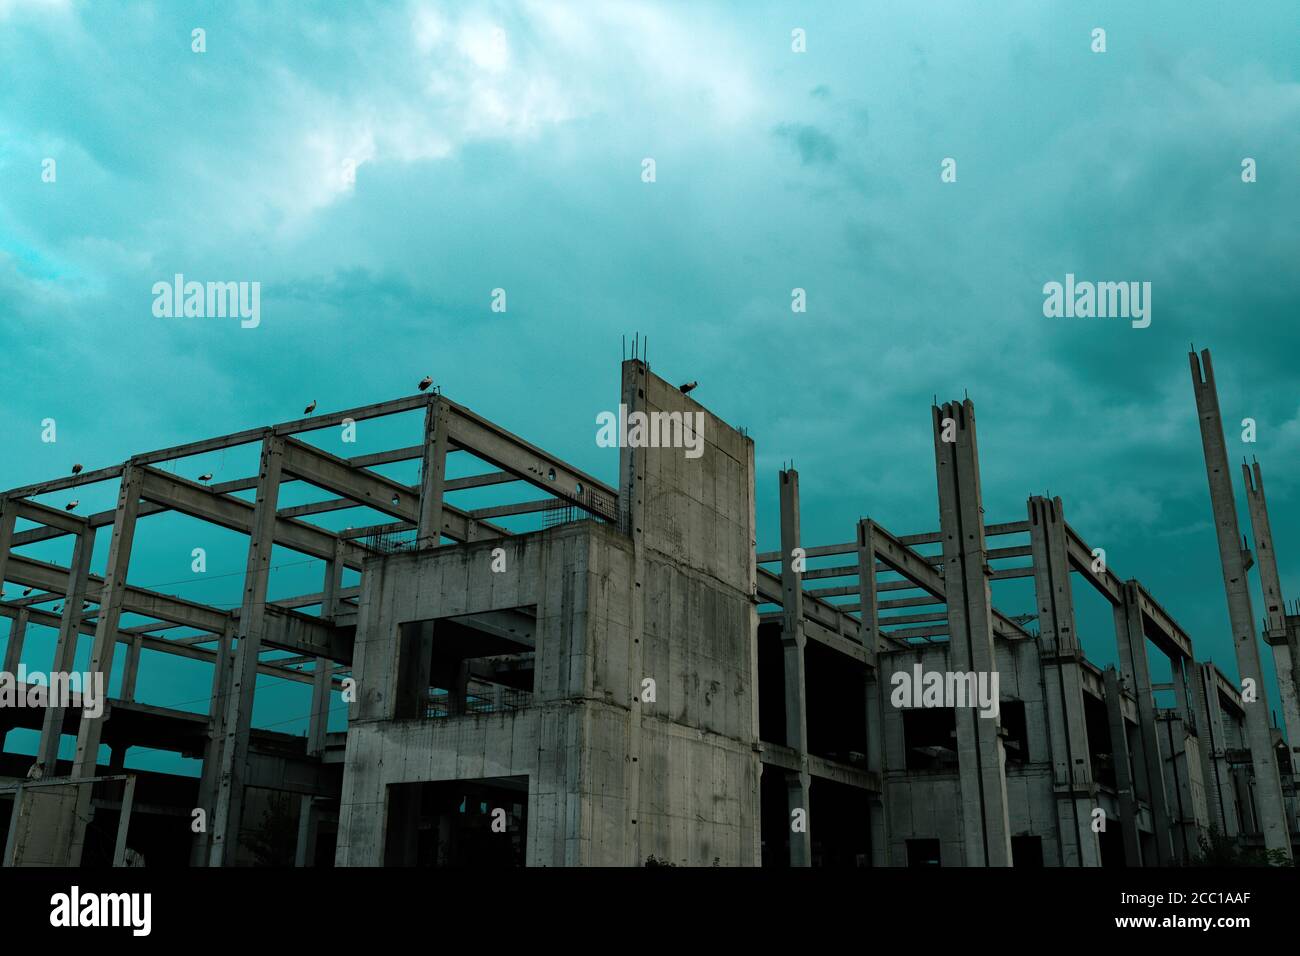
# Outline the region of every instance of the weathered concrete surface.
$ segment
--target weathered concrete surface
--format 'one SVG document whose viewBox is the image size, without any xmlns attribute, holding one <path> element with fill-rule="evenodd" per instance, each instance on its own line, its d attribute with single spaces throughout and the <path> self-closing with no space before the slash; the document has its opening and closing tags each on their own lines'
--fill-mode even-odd
<svg viewBox="0 0 1300 956">
<path fill-rule="evenodd" d="M 336 860 L 339 865 L 381 865 L 407 810 L 394 805 L 396 784 L 525 775 L 528 780 L 528 865 L 641 865 L 651 854 L 684 865 L 750 865 L 756 863 L 758 774 L 753 699 L 754 603 L 752 443 L 706 412 L 703 456 L 688 460 L 680 448 L 622 449 L 627 535 L 614 526 L 585 522 L 509 539 L 388 556 L 366 563 L 353 661 L 359 696 L 351 709 Z M 420 673 L 427 640 L 438 641 L 438 619 L 520 608 L 535 609 L 535 683 L 531 706 L 512 712 L 423 719 L 413 711 L 428 682 Z M 698 405 L 636 363 L 626 363 L 623 395 L 630 409 L 701 411 Z M 490 569 L 495 548 L 505 548 L 506 572 Z"/>
</svg>

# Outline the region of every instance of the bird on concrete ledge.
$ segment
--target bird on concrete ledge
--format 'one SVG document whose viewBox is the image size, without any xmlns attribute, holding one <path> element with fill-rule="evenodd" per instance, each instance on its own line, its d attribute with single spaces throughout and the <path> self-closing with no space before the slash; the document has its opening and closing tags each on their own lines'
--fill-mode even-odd
<svg viewBox="0 0 1300 956">
<path fill-rule="evenodd" d="M 679 391 L 684 395 L 688 394 L 698 386 L 698 381 L 693 381 L 679 386 Z"/>
<path fill-rule="evenodd" d="M 418 384 L 418 389 L 422 392 L 427 390 L 433 383 L 432 376 L 426 375 Z"/>
<path fill-rule="evenodd" d="M 79 463 L 75 463 L 72 467 L 71 472 L 73 475 L 77 475 L 83 470 L 83 466 Z"/>
<path fill-rule="evenodd" d="M 309 415 L 313 413 L 315 409 L 317 404 L 316 400 L 313 399 L 310 403 L 304 410 L 303 415 Z"/>
</svg>

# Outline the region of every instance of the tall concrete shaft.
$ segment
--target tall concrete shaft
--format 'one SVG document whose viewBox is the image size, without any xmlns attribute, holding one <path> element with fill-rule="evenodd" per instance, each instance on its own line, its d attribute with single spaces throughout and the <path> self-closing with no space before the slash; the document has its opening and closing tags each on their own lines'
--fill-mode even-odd
<svg viewBox="0 0 1300 956">
<path fill-rule="evenodd" d="M 780 473 L 780 489 L 783 599 L 782 638 L 784 665 L 786 744 L 796 752 L 800 770 L 786 772 L 788 822 L 791 827 L 789 860 L 791 867 L 812 866 L 810 795 L 811 780 L 808 757 L 806 658 L 806 637 L 803 624 L 803 563 L 795 554 L 800 547 L 799 479 L 797 471 L 790 469 Z"/>
<path fill-rule="evenodd" d="M 956 673 L 995 674 L 997 665 L 973 402 L 968 401 L 932 407 L 941 532 L 943 547 L 943 573 L 949 631 L 949 667 Z M 965 859 L 966 865 L 1011 866 L 1012 857 L 1004 746 L 1000 733 L 1000 717 L 979 717 L 971 707 L 956 707 L 956 729 Z"/>
<path fill-rule="evenodd" d="M 1255 794 L 1265 846 L 1269 851 L 1280 851 L 1290 858 L 1291 848 L 1278 768 L 1271 742 L 1268 699 L 1263 680 L 1261 658 L 1255 636 L 1255 621 L 1248 587 L 1246 556 L 1243 549 L 1227 457 L 1221 415 L 1209 349 L 1205 349 L 1199 362 L 1195 353 L 1188 353 L 1196 401 L 1234 644 L 1240 677 L 1253 682 L 1257 699 L 1244 705 L 1248 741 L 1255 778 Z"/>
<path fill-rule="evenodd" d="M 1292 768 L 1300 766 L 1300 716 L 1300 652 L 1294 629 L 1288 629 L 1275 548 L 1268 513 L 1261 470 L 1257 461 L 1252 467 L 1243 462 L 1242 466 L 1261 585 L 1264 597 L 1267 623 L 1266 639 L 1272 647 L 1288 742 L 1292 756 Z"/>
</svg>

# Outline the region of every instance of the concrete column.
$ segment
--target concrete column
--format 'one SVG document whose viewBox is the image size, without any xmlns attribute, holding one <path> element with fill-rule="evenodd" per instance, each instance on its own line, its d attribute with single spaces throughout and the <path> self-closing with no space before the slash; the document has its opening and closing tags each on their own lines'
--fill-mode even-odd
<svg viewBox="0 0 1300 956">
<path fill-rule="evenodd" d="M 319 812 L 316 799 L 311 796 L 302 796 L 300 806 L 299 825 L 295 857 L 295 867 L 314 867 L 316 863 L 316 845 L 319 828 Z"/>
<path fill-rule="evenodd" d="M 307 739 L 307 755 L 320 757 L 326 748 L 334 662 L 325 658 L 317 657 L 313 673 L 311 711 Z M 311 796 L 302 796 L 300 804 L 299 829 L 295 861 L 297 867 L 316 866 L 316 846 L 321 813 L 320 801 Z M 327 563 L 321 611 L 324 619 L 334 622 L 340 610 L 340 593 L 344 568 L 342 553 L 343 543 L 340 539 L 336 542 L 334 558 Z"/>
<path fill-rule="evenodd" d="M 1032 497 L 1027 501 L 1040 635 L 1038 641 L 1045 682 L 1045 701 L 1053 765 L 1053 777 L 1063 865 L 1101 866 L 1099 841 L 1091 825 L 1091 814 L 1098 804 L 1098 790 L 1092 775 L 1091 752 L 1087 732 L 1081 667 L 1083 656 L 1076 632 L 1065 525 L 1060 500 Z"/>
<path fill-rule="evenodd" d="M 949 666 L 955 671 L 991 675 L 997 671 L 973 402 L 968 401 L 932 407 L 941 532 L 943 543 L 943 571 L 949 628 Z M 980 717 L 972 707 L 957 707 L 956 712 L 957 742 L 966 866 L 1012 866 L 1004 749 L 1000 733 L 1000 717 Z"/>
<path fill-rule="evenodd" d="M 429 404 L 426 414 L 421 480 L 420 503 L 417 530 L 417 548 L 435 547 L 439 545 L 443 523 L 443 505 L 446 459 L 448 449 L 447 418 L 443 411 L 444 402 L 439 398 Z"/>
<path fill-rule="evenodd" d="M 16 510 L 9 505 L 7 496 L 0 495 L 0 585 L 3 585 L 8 560 L 11 549 L 16 517 Z"/>
<path fill-rule="evenodd" d="M 11 620 L 3 670 L 11 674 L 16 674 L 21 657 L 25 629 L 28 617 L 27 609 L 21 609 Z M 11 548 L 16 516 L 14 509 L 8 506 L 8 499 L 0 494 L 0 587 L 3 586 L 6 566 Z M 0 753 L 4 753 L 4 745 L 9 732 L 0 727 Z"/>
<path fill-rule="evenodd" d="M 628 680 L 630 712 L 626 771 L 624 776 L 626 801 L 627 865 L 641 868 L 645 858 L 642 854 L 639 823 L 641 804 L 641 765 L 644 710 L 639 691 L 644 674 L 646 651 L 644 643 L 651 638 L 645 627 L 646 614 L 644 598 L 638 594 L 648 582 L 645 528 L 648 519 L 645 484 L 650 449 L 626 447 L 620 448 L 620 523 L 631 537 L 633 545 L 633 598 L 630 602 L 628 617 L 630 643 L 628 658 Z M 648 404 L 646 397 L 647 369 L 643 362 L 633 360 L 622 363 L 620 402 L 630 414 L 637 411 L 646 412 Z M 530 791 L 530 820 L 533 805 Z"/>
<path fill-rule="evenodd" d="M 1137 806 L 1134 776 L 1130 758 L 1126 723 L 1123 713 L 1123 704 L 1120 677 L 1115 667 L 1110 666 L 1103 673 L 1112 757 L 1115 766 L 1117 791 L 1119 800 L 1123 841 L 1126 866 L 1139 868 L 1142 864 L 1140 835 L 1138 831 Z"/>
<path fill-rule="evenodd" d="M 315 661 L 313 676 L 311 714 L 308 733 L 307 754 L 313 756 L 321 754 L 325 748 L 328 731 L 329 708 L 334 662 L 318 657 Z M 341 540 L 336 542 L 334 559 L 327 563 L 322 602 L 322 617 L 332 623 L 339 615 L 342 576 L 344 571 L 343 544 Z"/>
<path fill-rule="evenodd" d="M 128 646 L 124 664 L 120 698 L 125 701 L 135 701 L 135 691 L 142 650 L 143 635 L 135 635 Z"/>
<path fill-rule="evenodd" d="M 10 621 L 8 641 L 3 664 L 3 671 L 12 674 L 16 674 L 20 663 L 25 641 L 25 632 L 29 617 L 29 611 L 22 607 Z M 0 753 L 4 753 L 4 747 L 8 734 L 7 730 L 0 729 Z"/>
<path fill-rule="evenodd" d="M 3 666 L 4 671 L 16 675 L 21 660 L 25 642 L 25 631 L 29 620 L 30 612 L 26 607 L 20 609 L 10 621 L 8 641 Z"/>
<path fill-rule="evenodd" d="M 1300 767 L 1300 655 L 1296 631 L 1287 627 L 1287 618 L 1260 467 L 1257 461 L 1251 468 L 1243 462 L 1242 467 L 1261 586 L 1263 592 L 1267 621 L 1265 638 L 1272 648 L 1293 772 Z"/>
<path fill-rule="evenodd" d="M 72 559 L 51 674 L 67 674 L 72 672 L 75 662 L 88 574 L 94 543 L 94 531 L 88 527 L 75 538 Z M 37 759 L 43 766 L 47 775 L 55 775 L 65 711 L 51 699 L 45 710 Z M 103 690 L 107 694 L 107 681 Z"/>
<path fill-rule="evenodd" d="M 889 823 L 883 796 L 885 774 L 884 707 L 889 695 L 883 688 L 879 666 L 879 615 L 876 568 L 875 523 L 869 519 L 861 519 L 858 524 L 858 558 L 860 625 L 859 637 L 866 653 L 866 682 L 865 691 L 867 768 L 880 782 L 881 792 L 869 796 L 868 807 L 873 867 L 886 867 L 890 865 Z"/>
<path fill-rule="evenodd" d="M 1190 861 L 1198 851 L 1200 826 L 1196 816 L 1196 809 L 1193 791 L 1193 763 L 1188 753 L 1189 736 L 1194 728 L 1182 655 L 1170 655 L 1169 659 L 1175 703 L 1176 719 L 1167 722 L 1167 736 L 1176 814 L 1177 844 L 1184 862 Z"/>
<path fill-rule="evenodd" d="M 1136 581 L 1130 580 L 1123 585 L 1122 604 L 1114 608 L 1117 652 L 1124 680 L 1136 697 L 1140 732 L 1134 742 L 1134 764 L 1138 799 L 1146 800 L 1151 810 L 1157 855 L 1157 861 L 1143 861 L 1147 865 L 1171 866 L 1174 861 L 1173 846 L 1159 739 L 1156 722 L 1140 597 Z"/>
<path fill-rule="evenodd" d="M 1234 795 L 1230 776 L 1226 763 L 1226 750 L 1221 713 L 1218 707 L 1218 695 L 1214 664 L 1193 664 L 1191 702 L 1195 718 L 1211 826 L 1215 827 L 1226 836 L 1235 837 L 1238 833 Z"/>
<path fill-rule="evenodd" d="M 1255 774 L 1255 795 L 1265 846 L 1268 850 L 1281 852 L 1289 860 L 1292 853 L 1277 761 L 1272 748 L 1268 699 L 1255 632 L 1256 626 L 1247 579 L 1247 554 L 1243 548 L 1228 464 L 1220 410 L 1209 349 L 1202 351 L 1200 364 L 1194 352 L 1189 356 L 1225 587 L 1240 679 L 1254 681 L 1257 699 L 1245 705 L 1248 742 Z"/>
<path fill-rule="evenodd" d="M 233 659 L 232 648 L 236 624 L 232 618 L 217 642 L 209 705 L 207 740 L 199 785 L 198 808 L 204 812 L 204 828 L 195 835 L 191 853 L 191 865 L 198 867 L 209 865 L 211 828 L 215 814 L 217 793 L 221 770 L 221 755 L 224 738 L 223 728 L 228 692 L 233 679 Z"/>
<path fill-rule="evenodd" d="M 99 598 L 99 608 L 89 670 L 94 675 L 101 675 L 106 689 L 112 672 L 112 660 L 116 645 L 139 504 L 143 472 L 133 464 L 127 463 L 122 472 L 107 563 Z M 104 722 L 110 716 L 107 706 L 102 716 L 91 719 L 83 712 L 79 725 L 77 745 L 72 771 L 73 777 L 90 777 L 95 775 Z M 85 784 L 78 788 L 75 817 L 70 826 L 70 844 L 67 851 L 68 866 L 80 865 L 87 825 L 92 815 L 93 785 Z"/>
<path fill-rule="evenodd" d="M 796 810 L 804 811 L 801 832 L 790 831 L 790 866 L 811 866 L 810 775 L 808 771 L 805 656 L 806 640 L 803 623 L 802 553 L 798 556 L 794 553 L 800 546 L 799 480 L 797 471 L 790 469 L 780 473 L 780 505 L 782 562 L 781 571 L 783 598 L 782 637 L 784 665 L 786 744 L 797 752 L 800 768 L 797 772 L 787 771 L 787 826 L 792 827 Z"/>
<path fill-rule="evenodd" d="M 242 815 L 244 779 L 248 756 L 252 712 L 266 601 L 280 481 L 284 442 L 279 436 L 268 435 L 263 442 L 253 524 L 250 533 L 244 592 L 238 623 L 239 636 L 233 674 L 224 723 L 225 738 L 222 749 L 222 768 L 212 826 L 210 866 L 233 865 Z"/>
</svg>

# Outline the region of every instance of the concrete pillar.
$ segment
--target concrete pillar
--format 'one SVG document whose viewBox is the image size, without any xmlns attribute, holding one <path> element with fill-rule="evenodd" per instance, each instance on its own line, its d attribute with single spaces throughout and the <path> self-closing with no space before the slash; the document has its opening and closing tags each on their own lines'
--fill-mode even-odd
<svg viewBox="0 0 1300 956">
<path fill-rule="evenodd" d="M 99 608 L 89 670 L 93 674 L 101 675 L 106 688 L 112 672 L 112 665 L 126 588 L 126 581 L 139 506 L 143 471 L 128 462 L 122 472 L 107 563 L 99 598 Z M 83 712 L 79 725 L 77 745 L 72 771 L 74 778 L 95 776 L 104 723 L 109 716 L 108 707 L 99 718 L 90 718 Z M 93 785 L 85 784 L 78 788 L 75 817 L 70 826 L 70 844 L 67 850 L 68 865 L 79 866 L 84 848 L 86 828 L 92 816 Z"/>
<path fill-rule="evenodd" d="M 224 739 L 224 720 L 229 689 L 232 683 L 234 662 L 232 648 L 236 624 L 232 618 L 217 642 L 209 705 L 207 738 L 199 784 L 197 809 L 203 810 L 204 828 L 195 834 L 191 854 L 191 866 L 201 867 L 209 864 L 212 822 L 216 811 L 216 801 L 221 769 L 221 756 Z"/>
<path fill-rule="evenodd" d="M 1226 748 L 1221 713 L 1218 706 L 1217 682 L 1213 663 L 1193 664 L 1191 703 L 1195 719 L 1209 813 L 1210 824 L 1226 836 L 1235 837 L 1238 833 L 1235 802 L 1230 775 L 1226 762 Z"/>
<path fill-rule="evenodd" d="M 1065 524 L 1059 499 L 1032 497 L 1027 501 L 1040 635 L 1038 641 L 1045 682 L 1045 700 L 1053 767 L 1053 776 L 1062 865 L 1101 866 L 1100 846 L 1092 825 L 1092 812 L 1098 805 L 1098 789 L 1092 775 L 1091 754 L 1086 725 L 1081 667 L 1084 655 L 1078 642 L 1073 605 Z"/>
<path fill-rule="evenodd" d="M 326 748 L 334 662 L 326 658 L 316 657 L 313 674 L 311 708 L 307 739 L 307 756 L 321 757 Z M 321 801 L 311 796 L 303 796 L 300 801 L 299 829 L 294 866 L 307 867 L 316 866 L 316 847 L 322 807 Z M 334 558 L 327 562 L 321 610 L 323 619 L 335 621 L 340 609 L 340 594 L 344 564 L 342 555 L 343 541 L 336 541 Z"/>
<path fill-rule="evenodd" d="M 125 701 L 134 701 L 136 685 L 142 650 L 143 635 L 136 634 L 133 638 L 127 648 L 126 656 L 124 660 L 123 676 L 120 694 L 120 698 Z"/>
<path fill-rule="evenodd" d="M 1121 822 L 1126 866 L 1139 868 L 1142 864 L 1140 835 L 1138 831 L 1137 806 L 1134 776 L 1128 743 L 1127 726 L 1123 713 L 1123 704 L 1120 677 L 1115 667 L 1110 666 L 1103 673 L 1110 736 L 1112 758 L 1115 767 L 1117 792 L 1119 798 Z"/>
<path fill-rule="evenodd" d="M 876 569 L 875 524 L 869 519 L 861 519 L 858 524 L 858 558 L 860 625 L 859 637 L 866 654 L 865 716 L 867 769 L 877 775 L 882 791 L 868 796 L 868 808 L 873 867 L 885 867 L 890 865 L 889 823 L 883 796 L 885 775 L 884 708 L 889 696 L 882 687 L 879 665 L 879 614 Z"/>
<path fill-rule="evenodd" d="M 324 751 L 328 730 L 329 708 L 334 662 L 317 657 L 313 673 L 311 716 L 309 722 L 307 752 L 310 756 L 318 756 Z M 343 543 L 340 539 L 336 542 L 334 558 L 327 563 L 321 611 L 324 619 L 333 623 L 339 613 L 341 584 L 344 570 Z"/>
<path fill-rule="evenodd" d="M 629 637 L 628 686 L 630 690 L 630 709 L 627 757 L 630 761 L 625 772 L 627 864 L 634 867 L 643 866 L 639 820 L 641 807 L 641 761 L 644 711 L 639 690 L 644 674 L 646 654 L 645 642 L 651 638 L 645 627 L 646 613 L 644 600 L 635 599 L 630 602 L 628 614 Z M 631 537 L 633 545 L 633 590 L 642 589 L 648 582 L 645 529 L 648 518 L 645 483 L 650 449 L 624 446 L 620 451 L 620 471 L 619 494 L 620 523 Z M 621 372 L 620 403 L 629 413 L 648 411 L 646 393 L 647 369 L 643 361 L 623 361 Z M 532 796 L 530 791 L 530 820 L 532 816 Z"/>
<path fill-rule="evenodd" d="M 10 619 L 8 640 L 2 669 L 9 674 L 16 674 L 21 661 L 25 640 L 25 632 L 29 617 L 29 612 L 26 608 L 22 608 Z M 8 731 L 0 728 L 0 753 L 3 753 Z"/>
<path fill-rule="evenodd" d="M 10 619 L 9 634 L 3 668 L 6 673 L 16 674 L 21 657 L 28 614 L 27 609 L 20 609 L 14 618 Z M 4 496 L 0 496 L 0 588 L 3 587 L 5 570 L 10 552 L 16 517 L 14 509 L 8 506 L 8 499 Z M 0 753 L 4 753 L 4 745 L 9 732 L 0 726 Z"/>
<path fill-rule="evenodd" d="M 320 816 L 316 798 L 310 796 L 302 796 L 300 803 L 299 825 L 295 857 L 295 867 L 314 867 L 316 863 L 316 848 Z"/>
<path fill-rule="evenodd" d="M 248 756 L 252 712 L 268 585 L 282 463 L 284 439 L 269 434 L 263 442 L 253 524 L 250 533 L 243 599 L 238 624 L 239 636 L 223 731 L 222 766 L 215 811 L 211 823 L 210 866 L 233 865 L 242 815 L 244 779 Z"/>
<path fill-rule="evenodd" d="M 1255 547 L 1255 553 L 1266 612 L 1266 639 L 1272 649 L 1293 773 L 1300 767 L 1300 655 L 1296 630 L 1288 628 L 1286 611 L 1260 467 L 1257 461 L 1251 468 L 1243 462 L 1242 468 Z"/>
<path fill-rule="evenodd" d="M 3 585 L 5 572 L 12 545 L 12 539 L 15 527 L 16 513 L 15 509 L 9 505 L 9 501 L 6 496 L 0 495 L 0 585 Z"/>
<path fill-rule="evenodd" d="M 1245 705 L 1247 737 L 1255 776 L 1255 796 L 1266 849 L 1291 857 L 1291 847 L 1277 761 L 1272 747 L 1267 692 L 1264 682 L 1247 577 L 1247 554 L 1243 548 L 1228 464 L 1220 410 L 1209 349 L 1202 351 L 1200 364 L 1194 352 L 1189 355 L 1220 556 L 1240 679 L 1254 681 L 1257 699 Z"/>
<path fill-rule="evenodd" d="M 133 774 L 124 781 L 123 793 L 115 842 L 113 861 L 113 867 L 122 867 L 126 865 L 127 840 L 133 807 L 136 778 Z"/>
<path fill-rule="evenodd" d="M 1171 654 L 1168 658 L 1172 677 L 1171 684 L 1175 697 L 1174 719 L 1166 721 L 1166 738 L 1173 791 L 1171 795 L 1175 830 L 1176 847 L 1184 863 L 1191 861 L 1197 852 L 1201 827 L 1197 818 L 1194 791 L 1196 783 L 1194 769 L 1197 763 L 1189 754 L 1189 741 L 1195 727 L 1189 703 L 1189 695 L 1182 655 Z"/>
<path fill-rule="evenodd" d="M 811 866 L 810 774 L 808 770 L 805 659 L 806 639 L 803 623 L 803 556 L 795 553 L 800 546 L 799 474 L 791 469 L 779 473 L 782 561 L 781 572 L 783 597 L 782 638 L 784 661 L 786 744 L 796 751 L 800 766 L 797 772 L 787 770 L 787 826 L 793 827 L 796 811 L 802 811 L 802 827 L 790 831 L 790 866 Z"/>
<path fill-rule="evenodd" d="M 932 407 L 941 532 L 943 543 L 943 571 L 949 630 L 949 665 L 955 672 L 996 673 L 997 663 L 994 642 L 975 423 L 974 404 L 968 400 Z M 1012 866 L 1004 750 L 1000 732 L 1000 717 L 981 717 L 973 707 L 956 707 L 957 742 L 966 866 Z"/>
<path fill-rule="evenodd" d="M 1114 608 L 1117 652 L 1124 681 L 1132 690 L 1137 702 L 1139 732 L 1134 742 L 1134 758 L 1135 780 L 1138 798 L 1147 802 L 1151 810 L 1157 861 L 1143 861 L 1147 865 L 1171 866 L 1174 862 L 1173 845 L 1159 739 L 1157 728 L 1139 591 L 1136 581 L 1130 580 L 1122 586 L 1122 603 Z"/>
<path fill-rule="evenodd" d="M 439 545 L 443 523 L 443 505 L 446 459 L 448 448 L 447 418 L 443 401 L 439 398 L 429 404 L 426 414 L 421 479 L 420 503 L 417 528 L 417 548 L 435 547 Z"/>
</svg>

